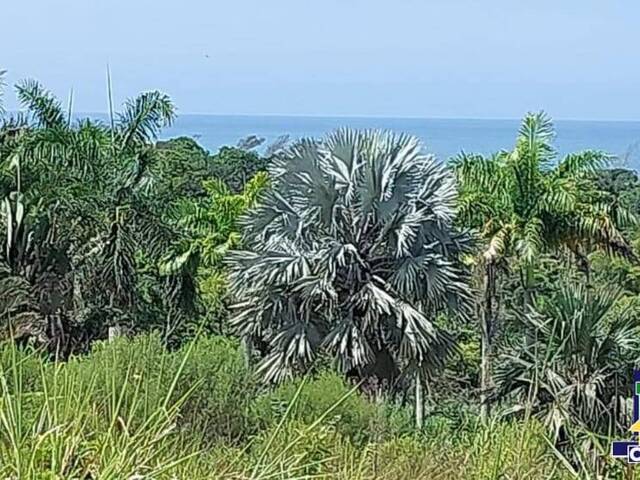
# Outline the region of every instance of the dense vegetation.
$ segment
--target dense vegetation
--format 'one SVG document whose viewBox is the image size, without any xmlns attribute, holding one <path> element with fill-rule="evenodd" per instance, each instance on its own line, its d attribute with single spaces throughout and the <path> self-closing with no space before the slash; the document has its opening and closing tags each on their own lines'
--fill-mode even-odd
<svg viewBox="0 0 640 480">
<path fill-rule="evenodd" d="M 627 437 L 631 375 L 640 353 L 640 272 L 637 261 L 640 185 L 635 171 L 607 170 L 611 158 L 604 152 L 585 150 L 557 159 L 552 122 L 543 113 L 526 115 L 513 147 L 489 157 L 465 153 L 443 164 L 426 153 L 417 139 L 401 134 L 339 130 L 321 139 L 285 140 L 260 151 L 254 138 L 211 154 L 188 138 L 157 141 L 162 129 L 174 120 L 175 110 L 168 96 L 150 91 L 128 101 L 105 122 L 78 119 L 38 83 L 29 80 L 15 87 L 24 112 L 0 115 L 0 193 L 3 197 L 0 262 L 0 469 L 1 478 L 461 478 L 563 478 L 623 475 L 624 466 L 608 457 L 610 439 Z"/>
</svg>

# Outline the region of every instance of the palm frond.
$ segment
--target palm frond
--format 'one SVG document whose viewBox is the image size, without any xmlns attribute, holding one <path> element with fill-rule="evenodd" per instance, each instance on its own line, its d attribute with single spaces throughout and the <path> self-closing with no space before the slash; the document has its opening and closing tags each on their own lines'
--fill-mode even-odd
<svg viewBox="0 0 640 480">
<path fill-rule="evenodd" d="M 555 169 L 556 175 L 560 177 L 574 177 L 579 175 L 594 174 L 608 165 L 612 160 L 612 156 L 602 151 L 592 150 L 588 150 L 570 154 L 564 157 Z"/>
<path fill-rule="evenodd" d="M 167 95 L 156 91 L 143 93 L 134 99 L 128 100 L 125 104 L 123 112 L 119 113 L 116 128 L 119 138 L 119 150 L 125 151 L 135 145 L 143 145 L 155 141 L 161 129 L 171 124 L 175 118 L 175 107 Z"/>
<path fill-rule="evenodd" d="M 27 108 L 35 120 L 38 126 L 45 128 L 65 128 L 67 125 L 65 112 L 59 100 L 50 92 L 44 88 L 41 84 L 34 80 L 26 80 L 19 83 L 16 87 L 16 93 L 19 100 L 23 106 Z"/>
<path fill-rule="evenodd" d="M 633 361 L 639 344 L 640 325 L 632 317 L 637 318 L 637 309 L 620 314 L 620 310 L 615 308 L 621 298 L 619 290 L 602 288 L 590 289 L 581 284 L 564 286 L 549 301 L 524 315 L 521 320 L 529 339 L 535 339 L 534 343 L 514 345 L 503 357 L 495 376 L 500 395 L 511 395 L 531 403 L 535 414 L 543 418 L 555 435 L 568 425 L 581 425 L 591 431 L 605 433 L 613 425 L 619 425 L 623 418 L 612 418 L 621 411 L 613 406 L 620 394 L 614 385 L 631 385 L 631 378 L 625 378 L 626 372 L 620 365 Z"/>
<path fill-rule="evenodd" d="M 548 167 L 550 161 L 555 157 L 555 151 L 553 144 L 555 137 L 555 131 L 552 120 L 545 112 L 529 113 L 524 117 L 519 130 L 515 152 L 519 158 L 528 158 L 544 167 Z"/>
</svg>

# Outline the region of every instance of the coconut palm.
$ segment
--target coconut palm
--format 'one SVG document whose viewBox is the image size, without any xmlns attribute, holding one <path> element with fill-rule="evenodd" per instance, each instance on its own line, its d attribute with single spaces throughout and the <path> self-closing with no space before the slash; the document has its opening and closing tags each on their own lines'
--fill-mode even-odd
<svg viewBox="0 0 640 480">
<path fill-rule="evenodd" d="M 501 358 L 501 362 L 496 371 L 497 393 L 500 397 L 508 397 L 516 400 L 515 411 L 531 406 L 534 414 L 544 419 L 556 441 L 567 440 L 572 428 L 605 434 L 622 433 L 628 428 L 628 409 L 623 408 L 622 399 L 632 396 L 632 366 L 637 365 L 640 342 L 640 328 L 637 302 L 623 301 L 620 291 L 609 288 L 591 288 L 581 284 L 561 287 L 555 295 L 543 304 L 531 309 L 520 318 L 524 330 L 529 333 L 532 340 L 529 344 L 517 339 Z"/>
<path fill-rule="evenodd" d="M 333 356 L 344 373 L 392 381 L 398 373 L 419 372 L 426 374 L 441 366 L 453 345 L 452 338 L 434 323 L 439 312 L 463 313 L 469 290 L 457 259 L 467 244 L 467 236 L 453 228 L 456 194 L 453 176 L 431 156 L 423 153 L 418 139 L 407 135 L 345 129 L 334 132 L 321 140 L 303 140 L 291 146 L 275 158 L 270 172 L 272 187 L 242 221 L 246 249 L 229 253 L 230 288 L 235 297 L 232 323 L 247 342 L 260 347 L 264 356 L 259 370 L 273 382 L 310 367 L 323 352 Z"/>
<path fill-rule="evenodd" d="M 632 256 L 631 250 L 619 229 L 635 221 L 627 210 L 615 207 L 596 190 L 592 175 L 606 164 L 610 157 L 601 151 L 585 151 L 568 155 L 559 161 L 553 145 L 555 134 L 551 120 L 543 112 L 527 115 L 522 122 L 514 150 L 500 152 L 489 158 L 473 154 L 462 154 L 453 161 L 460 188 L 458 211 L 460 221 L 466 226 L 477 230 L 483 242 L 479 265 L 482 269 L 484 279 L 481 322 L 481 395 L 483 415 L 487 415 L 491 384 L 491 360 L 497 320 L 498 301 L 496 287 L 501 264 L 508 263 L 518 268 L 524 293 L 524 305 L 531 305 L 535 288 L 533 282 L 534 265 L 543 253 L 565 250 L 574 255 L 581 265 L 586 266 L 586 254 L 594 248 L 602 248 L 609 252 Z"/>
</svg>

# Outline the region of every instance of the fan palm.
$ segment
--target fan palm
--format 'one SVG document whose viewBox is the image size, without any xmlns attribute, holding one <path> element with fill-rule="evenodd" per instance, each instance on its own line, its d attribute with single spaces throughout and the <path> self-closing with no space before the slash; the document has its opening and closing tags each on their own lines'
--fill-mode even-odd
<svg viewBox="0 0 640 480">
<path fill-rule="evenodd" d="M 557 440 L 565 439 L 571 428 L 576 427 L 599 433 L 609 433 L 626 431 L 626 414 L 619 400 L 631 395 L 632 365 L 637 364 L 640 344 L 640 328 L 637 307 L 633 302 L 621 302 L 621 292 L 607 288 L 593 289 L 580 284 L 562 287 L 550 300 L 522 315 L 522 326 L 533 340 L 527 344 L 523 341 L 517 342 L 503 355 L 501 364 L 496 370 L 497 395 L 514 397 L 521 402 L 515 409 L 531 406 L 535 414 L 543 418 Z"/>
<path fill-rule="evenodd" d="M 456 193 L 453 176 L 430 156 L 423 153 L 418 139 L 407 135 L 343 129 L 320 140 L 301 140 L 274 158 L 270 174 L 272 186 L 243 220 L 246 250 L 229 252 L 230 288 L 237 302 L 233 307 L 233 325 L 246 340 L 262 346 L 265 356 L 259 370 L 273 382 L 310 367 L 323 351 L 334 356 L 343 371 L 388 380 L 400 371 L 428 372 L 442 365 L 453 344 L 451 337 L 434 323 L 437 313 L 448 311 L 462 314 L 469 291 L 457 258 L 467 245 L 467 237 L 453 227 Z"/>
<path fill-rule="evenodd" d="M 591 176 L 607 163 L 609 156 L 599 151 L 586 151 L 570 154 L 558 161 L 553 145 L 555 133 L 551 120 L 544 113 L 528 114 L 522 122 L 514 149 L 510 151 L 503 151 L 489 158 L 478 155 L 462 154 L 453 161 L 459 184 L 458 218 L 466 226 L 476 229 L 484 242 L 481 258 L 484 279 L 483 312 L 481 316 L 481 390 L 483 415 L 487 415 L 491 375 L 492 344 L 496 329 L 497 303 L 496 287 L 499 263 L 508 261 L 520 267 L 525 306 L 532 303 L 533 266 L 542 253 L 567 249 L 584 263 L 586 253 L 593 248 L 603 248 L 610 252 L 631 255 L 631 251 L 619 228 L 635 221 L 626 210 L 612 207 L 596 189 Z"/>
</svg>

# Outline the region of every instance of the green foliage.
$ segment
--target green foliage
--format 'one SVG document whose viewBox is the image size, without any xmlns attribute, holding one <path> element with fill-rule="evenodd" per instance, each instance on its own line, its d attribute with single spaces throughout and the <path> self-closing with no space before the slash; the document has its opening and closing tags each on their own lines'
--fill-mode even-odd
<svg viewBox="0 0 640 480">
<path fill-rule="evenodd" d="M 96 374 L 91 371 L 98 369 L 97 384 L 94 388 L 95 401 L 107 397 L 115 385 L 118 391 L 132 378 L 144 378 L 144 384 L 138 388 L 146 400 L 145 408 L 155 408 L 164 401 L 166 389 L 180 371 L 171 401 L 176 401 L 188 394 L 180 411 L 181 429 L 201 435 L 203 440 L 225 440 L 231 443 L 238 437 L 249 433 L 253 427 L 249 423 L 249 401 L 258 389 L 252 374 L 246 367 L 244 357 L 236 342 L 220 337 L 203 337 L 169 354 L 157 335 L 136 337 L 130 340 L 121 338 L 109 343 L 98 343 L 92 352 L 90 359 L 75 359 L 69 363 L 67 370 L 78 369 L 81 377 L 89 379 Z M 144 418 L 147 412 L 141 412 L 140 418 Z M 129 400 L 125 396 L 123 404 Z"/>
<path fill-rule="evenodd" d="M 135 365 L 127 363 L 125 381 L 119 382 L 119 372 L 114 375 L 110 370 L 102 372 L 94 368 L 89 370 L 38 362 L 41 384 L 32 392 L 22 381 L 25 370 L 34 365 L 20 361 L 13 349 L 12 360 L 0 377 L 0 476 L 8 478 L 127 478 L 138 475 L 160 476 L 187 458 L 174 450 L 177 413 L 183 402 L 182 398 L 175 402 L 169 401 L 174 393 L 174 381 L 180 376 L 180 368 L 176 369 L 175 378 L 164 384 L 161 397 L 152 402 L 146 392 L 155 388 L 154 379 L 131 373 Z M 114 381 L 101 384 L 98 377 L 101 373 Z M 9 377 L 13 382 L 10 390 L 8 381 Z"/>
<path fill-rule="evenodd" d="M 640 214 L 640 181 L 635 171 L 617 168 L 598 172 L 596 179 L 598 187 L 603 191 L 609 193 L 614 201 L 618 203 L 624 208 L 628 209 L 635 215 Z"/>
<path fill-rule="evenodd" d="M 109 326 L 118 326 L 130 331 L 162 330 L 166 342 L 178 343 L 197 328 L 202 318 L 225 317 L 223 300 L 226 287 L 220 263 L 227 249 L 238 245 L 235 219 L 252 204 L 266 184 L 266 173 L 247 178 L 261 160 L 254 154 L 222 151 L 220 157 L 212 157 L 192 140 L 183 138 L 155 144 L 162 128 L 172 123 L 175 115 L 172 101 L 160 92 L 147 92 L 127 101 L 108 126 L 88 119 L 73 122 L 59 100 L 38 83 L 29 79 L 15 87 L 28 116 L 12 117 L 0 127 L 0 189 L 4 194 L 2 231 L 8 246 L 0 257 L 0 286 L 4 286 L 1 297 L 14 299 L 0 306 L 0 335 L 35 339 L 60 356 L 88 348 L 92 340 L 105 337 Z M 240 181 L 238 193 L 234 194 L 214 174 L 225 175 L 220 166 L 230 167 L 230 180 Z"/>
<path fill-rule="evenodd" d="M 458 219 L 466 227 L 474 230 L 480 240 L 480 248 L 473 263 L 477 266 L 477 275 L 483 277 L 478 283 L 483 295 L 478 300 L 481 347 L 480 384 L 483 415 L 487 413 L 493 387 L 491 363 L 496 342 L 501 337 L 520 336 L 519 327 L 507 328 L 504 304 L 509 311 L 520 309 L 527 311 L 545 293 L 548 256 L 571 259 L 588 279 L 590 269 L 588 255 L 597 250 L 634 260 L 635 254 L 624 233 L 637 222 L 632 212 L 598 188 L 595 178 L 610 158 L 605 152 L 588 150 L 570 154 L 559 160 L 553 144 L 555 132 L 551 119 L 543 112 L 528 115 L 523 119 L 513 150 L 499 152 L 489 158 L 478 155 L 462 154 L 451 162 L 459 183 Z"/>
<path fill-rule="evenodd" d="M 619 229 L 635 221 L 626 210 L 612 208 L 599 194 L 592 176 L 605 165 L 609 158 L 604 152 L 586 151 L 568 155 L 557 164 L 555 151 L 552 144 L 555 134 L 551 120 L 543 113 L 527 115 L 523 121 L 514 150 L 501 152 L 490 158 L 464 154 L 453 162 L 460 185 L 459 218 L 466 226 L 477 229 L 485 243 L 483 255 L 488 260 L 496 262 L 503 258 L 516 257 L 525 264 L 534 264 L 542 253 L 559 246 L 564 246 L 577 255 L 588 253 L 595 246 L 619 253 L 630 254 L 630 248 Z"/>
<path fill-rule="evenodd" d="M 640 265 L 627 259 L 619 257 L 611 257 L 602 252 L 595 252 L 589 256 L 590 267 L 594 285 L 614 285 L 624 290 L 629 294 L 636 295 L 640 294 Z"/>
<path fill-rule="evenodd" d="M 210 177 L 209 170 L 209 154 L 193 139 L 186 137 L 181 137 L 163 141 L 156 142 L 157 161 L 150 167 L 154 172 L 156 194 L 159 201 L 166 202 L 166 205 L 172 205 L 178 200 L 188 198 L 198 198 L 204 196 L 205 192 L 202 185 L 203 181 Z M 162 185 L 156 185 L 159 180 Z"/>
<path fill-rule="evenodd" d="M 119 339 L 110 343 L 98 343 L 90 355 L 71 359 L 68 363 L 52 363 L 30 351 L 6 343 L 0 350 L 3 368 L 0 374 L 0 476 L 10 478 L 188 478 L 192 479 L 221 478 L 289 479 L 312 475 L 335 479 L 407 478 L 564 478 L 568 471 L 545 442 L 544 432 L 536 422 L 495 423 L 486 427 L 475 421 L 462 428 L 433 427 L 423 436 L 412 436 L 393 428 L 380 435 L 376 417 L 387 408 L 382 401 L 372 403 L 351 390 L 339 376 L 326 372 L 304 384 L 288 384 L 265 394 L 256 389 L 247 375 L 237 343 L 221 338 L 201 338 L 175 352 L 166 351 L 157 336 L 141 336 L 134 339 Z M 244 429 L 248 409 L 268 415 L 250 429 Z M 239 421 L 240 429 L 229 435 L 228 421 Z M 286 411 L 275 415 L 273 405 L 281 405 Z"/>
<path fill-rule="evenodd" d="M 412 426 L 412 417 L 407 409 L 393 407 L 383 401 L 371 401 L 360 395 L 348 395 L 353 388 L 337 373 L 325 370 L 307 381 L 298 380 L 286 382 L 270 392 L 258 397 L 253 406 L 253 413 L 259 423 L 265 426 L 275 426 L 286 411 L 288 406 L 297 394 L 297 400 L 293 408 L 289 413 L 289 418 L 309 425 L 342 399 L 347 397 L 326 419 L 326 424 L 332 426 L 335 431 L 359 444 L 369 441 L 379 441 L 385 438 L 411 432 Z"/>
<path fill-rule="evenodd" d="M 623 473 L 605 454 L 609 437 L 622 435 L 627 424 L 621 399 L 628 395 L 631 369 L 637 363 L 640 274 L 637 259 L 640 186 L 636 172 L 602 169 L 610 157 L 601 151 L 583 151 L 557 159 L 552 121 L 543 113 L 525 116 L 513 148 L 488 157 L 464 154 L 452 162 L 459 187 L 448 170 L 423 153 L 419 141 L 406 135 L 342 130 L 319 140 L 304 140 L 283 149 L 284 137 L 262 155 L 249 151 L 262 142 L 255 137 L 211 155 L 190 138 L 157 141 L 176 114 L 171 100 L 161 92 L 146 92 L 126 102 L 107 124 L 89 119 L 75 120 L 54 95 L 32 79 L 15 87 L 24 113 L 7 115 L 2 108 L 3 74 L 0 70 L 0 337 L 13 340 L 0 348 L 0 478 L 550 478 L 583 474 L 613 478 Z M 234 294 L 233 326 L 249 351 L 230 338 L 207 336 L 188 342 L 198 331 L 228 333 L 228 291 Z M 98 342 L 111 326 L 156 334 Z M 422 429 L 412 431 L 408 404 L 426 405 L 429 414 Z M 253 355 L 261 356 L 261 376 L 284 383 L 267 388 L 249 366 Z M 506 417 L 477 417 L 479 393 L 483 414 L 492 398 Z M 317 373 L 305 379 L 288 377 L 308 371 Z M 340 374 L 328 369 L 336 359 Z M 479 315 L 470 315 L 471 299 Z M 479 242 L 471 245 L 469 228 Z M 497 386 L 490 378 L 495 365 Z"/>
<path fill-rule="evenodd" d="M 377 478 L 463 478 L 486 479 L 515 478 L 572 478 L 570 474 L 550 456 L 543 429 L 535 421 L 521 423 L 496 423 L 485 427 L 477 423 L 462 431 L 442 431 L 423 441 L 410 438 L 395 439 L 384 443 L 375 449 L 371 454 L 376 456 Z"/>
<path fill-rule="evenodd" d="M 268 184 L 267 173 L 261 172 L 249 180 L 242 191 L 238 194 L 233 194 L 222 181 L 215 179 L 202 182 L 208 197 L 203 201 L 186 201 L 180 204 L 178 212 L 175 213 L 177 226 L 181 228 L 182 248 L 184 252 L 178 254 L 161 266 L 161 273 L 171 273 L 179 270 L 195 256 L 198 266 L 204 268 L 211 268 L 219 266 L 227 251 L 240 245 L 240 235 L 237 230 L 236 223 L 239 217 L 255 204 L 258 197 L 266 188 Z"/>
<path fill-rule="evenodd" d="M 256 173 L 266 171 L 269 161 L 267 158 L 263 157 L 256 153 L 235 147 L 222 147 L 219 152 L 211 156 L 210 161 L 210 173 L 213 177 L 221 180 L 234 192 L 239 192 L 243 189 L 245 185 Z"/>
<path fill-rule="evenodd" d="M 87 348 L 89 340 L 106 335 L 106 327 L 116 324 L 134 326 L 133 316 L 151 318 L 154 307 L 145 303 L 139 289 L 139 260 L 157 261 L 171 234 L 169 225 L 163 221 L 160 205 L 155 202 L 153 173 L 150 167 L 157 160 L 153 144 L 163 126 L 170 124 L 174 117 L 174 108 L 168 97 L 157 92 L 148 92 L 126 102 L 111 128 L 91 120 L 71 121 L 70 112 L 65 112 L 58 100 L 37 82 L 27 81 L 17 85 L 18 97 L 28 112 L 27 120 L 16 133 L 10 135 L 11 121 L 3 130 L 0 166 L 6 173 L 3 188 L 5 192 L 2 232 L 9 246 L 0 256 L 3 283 L 7 288 L 21 286 L 19 305 L 10 306 L 1 312 L 4 335 L 11 331 L 13 336 L 37 339 L 58 355 L 64 356 L 75 350 Z M 156 275 L 155 290 L 163 289 L 160 278 Z"/>
<path fill-rule="evenodd" d="M 176 387 L 178 394 L 192 390 L 181 411 L 181 427 L 188 431 L 200 432 L 202 440 L 206 442 L 223 441 L 232 444 L 239 442 L 255 431 L 256 424 L 251 412 L 251 402 L 260 390 L 259 385 L 252 371 L 247 368 L 245 356 L 236 341 L 221 337 L 207 337 L 198 339 L 193 345 L 186 344 L 176 355 L 180 357 L 189 354 Z"/>
<path fill-rule="evenodd" d="M 197 298 L 205 319 L 204 326 L 211 331 L 219 333 L 225 328 L 222 322 L 226 315 L 227 282 L 222 260 L 230 249 L 240 247 L 241 239 L 237 224 L 239 217 L 253 206 L 269 184 L 266 172 L 260 172 L 250 179 L 240 193 L 233 194 L 221 180 L 215 179 L 203 181 L 203 186 L 206 196 L 201 198 L 178 200 L 172 213 L 173 224 L 177 230 L 179 239 L 170 247 L 159 265 L 159 272 L 169 278 L 181 278 L 181 303 L 191 306 Z M 173 335 L 185 338 L 184 333 L 174 328 Z M 189 328 L 189 322 L 178 327 Z"/>
<path fill-rule="evenodd" d="M 528 408 L 541 417 L 552 432 L 554 440 L 563 440 L 583 431 L 604 434 L 616 431 L 627 422 L 627 414 L 619 408 L 619 397 L 626 398 L 632 395 L 632 367 L 637 361 L 640 333 L 637 302 L 618 303 L 623 299 L 618 291 L 603 288 L 589 289 L 583 286 L 564 286 L 549 301 L 521 317 L 525 341 L 513 341 L 514 345 L 505 355 L 496 375 L 500 394 L 514 396 L 519 402 L 515 410 Z"/>
<path fill-rule="evenodd" d="M 236 300 L 233 322 L 239 334 L 252 343 L 263 346 L 261 370 L 267 379 L 277 381 L 307 368 L 325 351 L 338 360 L 342 371 L 392 380 L 400 371 L 405 373 L 417 369 L 426 372 L 441 367 L 452 346 L 451 337 L 434 324 L 435 316 L 440 311 L 462 312 L 468 292 L 458 256 L 466 247 L 466 237 L 453 227 L 455 188 L 452 175 L 422 151 L 419 141 L 413 137 L 372 131 L 361 132 L 345 129 L 333 133 L 321 141 L 303 140 L 273 160 L 272 187 L 243 222 L 246 241 L 245 250 L 230 252 L 231 288 Z"/>
<path fill-rule="evenodd" d="M 173 353 L 168 353 L 157 336 L 140 336 L 130 340 L 122 338 L 110 343 L 97 343 L 89 357 L 74 358 L 65 364 L 50 363 L 33 352 L 18 350 L 6 343 L 0 352 L 3 361 L 0 382 L 5 390 L 0 399 L 4 415 L 16 415 L 2 423 L 4 428 L 11 428 L 0 436 L 7 443 L 0 443 L 0 457 L 7 461 L 6 468 L 20 468 L 17 463 L 33 454 L 29 468 L 41 472 L 49 468 L 68 478 L 86 471 L 94 475 L 104 469 L 122 472 L 121 468 L 152 469 L 157 455 L 165 455 L 167 464 L 179 459 L 179 455 L 170 461 L 172 448 L 178 448 L 182 433 L 189 434 L 204 442 L 219 441 L 234 442 L 252 432 L 249 414 L 250 402 L 257 392 L 251 373 L 246 369 L 243 356 L 236 343 L 224 338 L 204 338 Z M 62 448 L 64 439 L 57 439 L 53 433 L 57 428 L 69 433 L 67 459 L 62 449 L 58 464 L 49 464 L 49 448 Z M 137 465 L 123 463 L 129 447 L 133 453 L 139 448 L 140 457 Z M 145 451 L 153 446 L 158 441 L 157 452 Z M 38 432 L 44 435 L 45 441 L 39 444 Z"/>
</svg>

